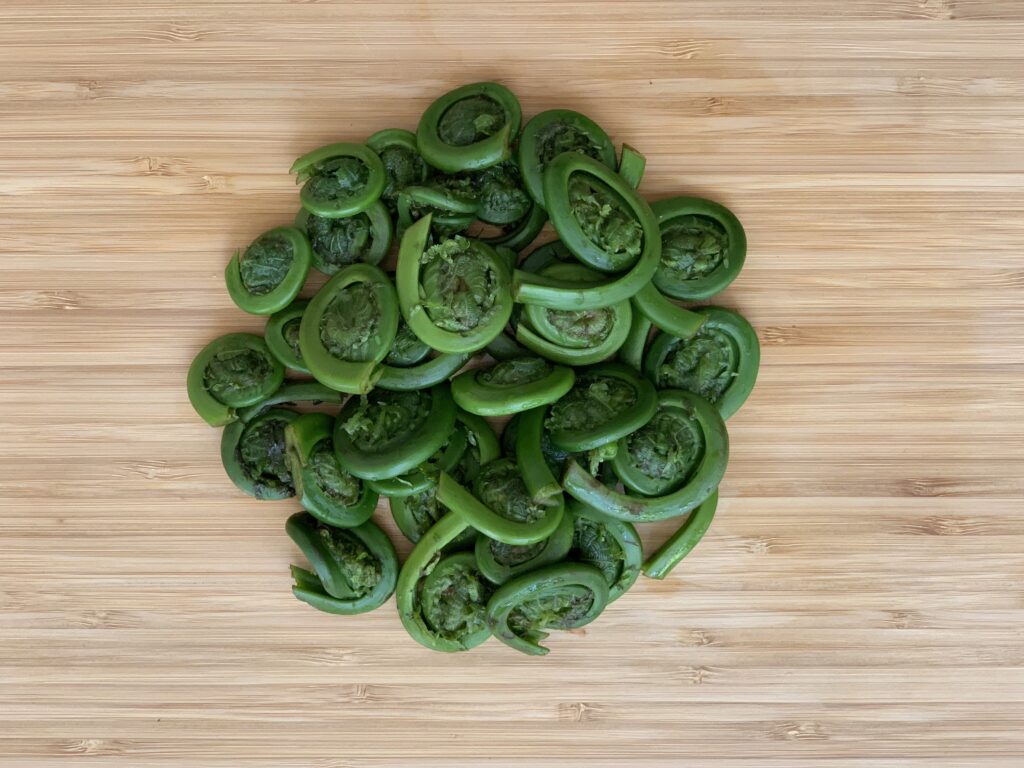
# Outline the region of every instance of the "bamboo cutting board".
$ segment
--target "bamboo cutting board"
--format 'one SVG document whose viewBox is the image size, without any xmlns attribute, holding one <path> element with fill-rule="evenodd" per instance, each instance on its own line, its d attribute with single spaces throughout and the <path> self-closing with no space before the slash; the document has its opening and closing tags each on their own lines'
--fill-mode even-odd
<svg viewBox="0 0 1024 768">
<path fill-rule="evenodd" d="M 0 767 L 30 768 L 71 764 L 140 768 L 351 768 L 473 766 L 785 768 L 1010 768 L 1024 764 L 1024 9 L 1016 0 L 695 0 L 691 2 L 376 2 L 3 0 L 0 20 Z M 734 450 L 717 518 L 706 540 L 664 584 L 645 580 L 585 631 L 553 638 L 549 658 L 525 659 L 495 642 L 458 657 L 429 653 L 406 637 L 392 607 L 351 619 L 315 613 L 290 597 L 288 567 L 298 556 L 282 529 L 294 502 L 257 503 L 236 492 L 219 466 L 218 435 L 191 412 L 183 384 L 189 359 L 215 334 L 262 327 L 230 305 L 221 273 L 232 250 L 294 215 L 298 194 L 286 170 L 297 154 L 332 140 L 358 139 L 382 127 L 413 127 L 427 103 L 450 86 L 498 78 L 520 95 L 526 115 L 559 105 L 580 110 L 648 155 L 647 196 L 684 192 L 718 198 L 742 218 L 751 242 L 747 269 L 719 302 L 743 311 L 760 332 L 764 361 L 755 395 L 729 425 Z M 672 524 L 644 529 L 647 543 L 661 542 Z"/>
</svg>

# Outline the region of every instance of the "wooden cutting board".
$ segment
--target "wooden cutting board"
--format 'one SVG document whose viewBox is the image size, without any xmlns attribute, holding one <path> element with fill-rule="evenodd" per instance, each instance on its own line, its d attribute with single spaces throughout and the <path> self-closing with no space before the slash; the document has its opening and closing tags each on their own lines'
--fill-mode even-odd
<svg viewBox="0 0 1024 768">
<path fill-rule="evenodd" d="M 351 768 L 473 766 L 787 768 L 1010 768 L 1024 763 L 1024 4 L 1010 0 L 695 0 L 691 2 L 376 2 L 4 0 L 0 22 L 0 767 L 84 765 L 141 768 Z M 230 304 L 221 273 L 232 250 L 294 215 L 298 195 L 287 170 L 296 155 L 331 140 L 356 140 L 384 127 L 413 127 L 427 103 L 450 86 L 498 78 L 520 95 L 526 115 L 557 106 L 579 109 L 648 155 L 645 195 L 699 194 L 723 201 L 745 222 L 751 246 L 746 270 L 718 302 L 744 312 L 763 342 L 761 378 L 749 404 L 728 424 L 734 449 L 717 520 L 705 541 L 664 584 L 644 580 L 587 630 L 553 639 L 549 658 L 526 659 L 495 642 L 458 657 L 429 653 L 406 637 L 392 607 L 352 619 L 318 614 L 290 597 L 288 567 L 298 556 L 282 529 L 294 502 L 258 503 L 237 493 L 220 468 L 217 434 L 191 412 L 183 383 L 189 360 L 215 334 L 262 327 Z M 672 524 L 645 528 L 646 542 L 660 543 Z"/>
</svg>

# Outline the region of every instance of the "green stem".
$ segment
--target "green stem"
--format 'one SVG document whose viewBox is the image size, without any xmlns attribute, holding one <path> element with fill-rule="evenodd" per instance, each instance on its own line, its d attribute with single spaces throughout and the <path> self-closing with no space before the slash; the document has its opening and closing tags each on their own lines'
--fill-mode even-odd
<svg viewBox="0 0 1024 768">
<path fill-rule="evenodd" d="M 663 295 L 653 284 L 649 283 L 636 293 L 632 298 L 634 308 L 660 330 L 682 338 L 689 338 L 699 330 L 705 318 L 698 313 L 679 307 Z"/>
<path fill-rule="evenodd" d="M 452 379 L 452 395 L 459 406 L 470 413 L 490 417 L 510 415 L 551 403 L 559 399 L 572 387 L 575 375 L 570 367 L 550 366 L 548 373 L 541 378 L 530 381 L 514 381 L 507 384 L 489 383 L 487 377 L 497 366 L 469 370 Z M 497 365 L 515 365 L 517 360 L 503 361 Z"/>
<path fill-rule="evenodd" d="M 646 163 L 646 159 L 644 155 L 628 144 L 623 144 L 619 163 L 618 174 L 634 189 L 638 189 L 644 174 Z"/>
<path fill-rule="evenodd" d="M 558 526 L 564 510 L 562 505 L 548 508 L 546 513 L 537 520 L 530 522 L 522 522 L 506 518 L 493 511 L 446 473 L 441 473 L 437 494 L 438 500 L 452 511 L 456 512 L 470 525 L 482 533 L 503 543 L 523 545 L 538 542 L 550 536 Z"/>
<path fill-rule="evenodd" d="M 520 417 L 515 444 L 516 461 L 521 471 L 523 480 L 532 499 L 537 503 L 548 505 L 561 502 L 562 490 L 559 482 L 552 473 L 543 454 L 542 443 L 544 431 L 544 424 L 547 408 L 542 406 L 523 412 Z"/>
<path fill-rule="evenodd" d="M 639 372 L 643 371 L 644 352 L 652 326 L 651 322 L 639 312 L 634 312 L 628 336 L 619 351 L 619 359 L 624 363 Z"/>
<path fill-rule="evenodd" d="M 405 391 L 424 389 L 445 381 L 463 367 L 470 357 L 469 353 L 458 353 L 456 354 L 441 354 L 419 365 L 404 367 L 381 365 L 377 386 L 383 389 Z"/>
<path fill-rule="evenodd" d="M 657 550 L 643 563 L 643 571 L 646 577 L 660 580 L 668 576 L 671 572 L 699 542 L 710 527 L 717 508 L 718 494 L 717 489 L 690 514 L 678 530 Z"/>
</svg>

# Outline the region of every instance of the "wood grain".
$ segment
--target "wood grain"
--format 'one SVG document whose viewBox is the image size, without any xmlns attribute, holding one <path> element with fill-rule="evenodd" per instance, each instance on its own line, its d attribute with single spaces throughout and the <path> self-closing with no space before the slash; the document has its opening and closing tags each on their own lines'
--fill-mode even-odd
<svg viewBox="0 0 1024 768">
<path fill-rule="evenodd" d="M 356 768 L 506 765 L 749 768 L 1011 768 L 1024 763 L 1024 4 L 1010 0 L 693 0 L 689 2 L 383 2 L 7 0 L 0 6 L 0 719 L 0 767 L 83 765 L 143 768 Z M 744 220 L 751 243 L 747 269 L 720 302 L 740 309 L 757 327 L 764 347 L 762 374 L 751 401 L 729 424 L 734 448 L 719 515 L 706 540 L 666 583 L 642 582 L 587 631 L 553 639 L 551 657 L 527 660 L 494 643 L 455 658 L 427 652 L 405 636 L 392 608 L 348 619 L 308 611 L 290 596 L 287 566 L 297 555 L 281 528 L 294 503 L 255 503 L 235 492 L 218 463 L 218 434 L 197 421 L 184 395 L 185 368 L 202 343 L 221 332 L 262 327 L 232 307 L 221 278 L 230 251 L 292 215 L 298 199 L 287 169 L 295 155 L 330 140 L 357 139 L 385 126 L 413 127 L 422 108 L 445 88 L 486 77 L 503 80 L 520 95 L 527 115 L 556 105 L 580 109 L 649 155 L 645 194 L 701 193 L 724 201 Z M 648 544 L 666 537 L 669 523 L 645 529 Z"/>
</svg>

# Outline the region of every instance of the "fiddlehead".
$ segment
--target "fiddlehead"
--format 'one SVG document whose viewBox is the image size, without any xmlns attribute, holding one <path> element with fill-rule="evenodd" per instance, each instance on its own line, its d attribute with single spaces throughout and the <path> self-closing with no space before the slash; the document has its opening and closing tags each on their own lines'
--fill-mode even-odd
<svg viewBox="0 0 1024 768">
<path fill-rule="evenodd" d="M 385 183 L 381 198 L 391 212 L 395 212 L 399 193 L 406 187 L 420 185 L 427 181 L 430 174 L 430 169 L 416 148 L 416 136 L 412 132 L 401 129 L 385 129 L 374 134 L 366 140 L 366 145 L 380 157 L 385 170 Z"/>
<path fill-rule="evenodd" d="M 265 399 L 278 389 L 284 379 L 284 367 L 271 352 L 265 340 L 253 334 L 233 333 L 217 338 L 205 346 L 191 363 L 187 378 L 187 390 L 190 401 L 196 412 L 211 426 L 222 426 L 237 419 L 236 409 L 256 404 Z"/>
<path fill-rule="evenodd" d="M 546 565 L 562 561 L 569 552 L 573 543 L 574 531 L 574 522 L 573 517 L 567 510 L 553 534 L 542 541 L 528 545 L 511 545 L 500 542 L 483 535 L 477 536 L 475 546 L 475 560 L 480 571 L 489 581 L 499 585 L 517 576 Z"/>
<path fill-rule="evenodd" d="M 278 408 L 269 408 L 248 421 L 240 420 L 228 425 L 222 433 L 221 450 L 222 462 L 229 477 L 240 490 L 258 499 L 283 499 L 295 495 L 293 480 L 286 458 L 285 427 L 299 416 L 294 411 Z"/>
<path fill-rule="evenodd" d="M 269 318 L 265 327 L 264 338 L 269 349 L 275 358 L 287 368 L 302 373 L 310 373 L 302 358 L 299 342 L 299 333 L 302 316 L 309 302 L 301 299 L 294 301 L 284 309 L 275 313 Z"/>
<path fill-rule="evenodd" d="M 643 561 L 643 552 L 639 535 L 632 524 L 609 517 L 573 499 L 567 507 L 574 521 L 574 530 L 569 557 L 573 560 L 595 567 L 602 573 L 609 587 L 609 602 L 616 600 L 630 588 L 639 576 Z"/>
<path fill-rule="evenodd" d="M 488 423 L 482 418 L 459 410 L 456 415 L 456 430 L 464 434 L 465 448 L 454 468 L 450 470 L 441 467 L 441 471 L 447 471 L 460 482 L 471 483 L 482 466 L 496 460 L 500 455 L 500 448 L 496 436 Z M 431 476 L 429 486 L 408 496 L 390 496 L 390 503 L 392 515 L 400 531 L 413 543 L 418 542 L 425 532 L 439 520 L 444 511 L 436 499 L 437 478 Z M 457 536 L 452 546 L 456 548 L 468 545 L 476 536 L 476 531 L 467 528 L 464 533 Z"/>
<path fill-rule="evenodd" d="M 379 364 L 387 355 L 397 332 L 399 318 L 397 297 L 391 282 L 379 268 L 365 264 L 356 264 L 344 268 L 326 283 L 310 302 L 304 314 L 300 329 L 300 349 L 307 366 L 317 380 L 334 389 L 354 394 L 363 394 L 371 389 L 379 373 Z"/>
<path fill-rule="evenodd" d="M 508 359 L 487 368 L 478 368 L 466 371 L 452 380 L 452 395 L 458 405 L 468 412 L 483 416 L 495 416 L 510 415 L 558 400 L 572 387 L 575 376 L 571 368 L 554 365 L 538 357 Z"/>
<path fill-rule="evenodd" d="M 662 292 L 678 299 L 695 300 L 707 299 L 725 289 L 736 277 L 742 268 L 746 254 L 746 236 L 742 225 L 732 212 L 720 204 L 700 198 L 676 197 L 654 203 L 652 207 L 657 218 L 661 234 L 662 247 L 659 267 L 654 278 L 654 285 Z"/>
<path fill-rule="evenodd" d="M 563 488 L 573 497 L 617 519 L 633 522 L 657 521 L 685 514 L 702 502 L 717 488 L 724 474 L 728 458 L 728 438 L 724 422 L 715 407 L 699 396 L 680 390 L 668 390 L 658 393 L 658 412 L 644 427 L 620 439 L 612 465 L 618 478 L 636 495 L 620 493 L 592 476 L 573 459 L 569 460 L 563 479 Z"/>
<path fill-rule="evenodd" d="M 322 611 L 348 615 L 366 612 L 378 608 L 394 592 L 398 571 L 397 555 L 389 539 L 375 524 L 369 521 L 353 528 L 335 528 L 324 523 L 307 513 L 296 513 L 286 522 L 286 532 L 305 554 L 313 568 L 313 572 L 294 566 L 291 571 L 296 582 L 292 592 L 297 598 Z"/>
<path fill-rule="evenodd" d="M 522 185 L 522 179 L 518 167 L 509 160 L 466 175 L 467 182 L 477 202 L 476 217 L 484 222 L 499 226 L 512 225 L 524 219 L 530 212 L 533 202 Z"/>
<path fill-rule="evenodd" d="M 489 625 L 495 637 L 516 650 L 532 655 L 544 655 L 550 650 L 540 644 L 550 629 L 575 629 L 590 623 L 601 613 L 608 602 L 608 587 L 602 572 L 589 565 L 567 562 L 548 566 L 516 577 L 499 587 L 488 603 L 487 613 Z"/>
<path fill-rule="evenodd" d="M 656 218 L 647 203 L 616 173 L 601 163 L 575 152 L 566 152 L 556 157 L 544 171 L 544 185 L 549 215 L 564 247 L 586 264 L 604 272 L 617 273 L 608 278 L 582 285 L 536 274 L 521 268 L 514 273 L 513 294 L 517 302 L 554 308 L 583 310 L 605 307 L 632 297 L 649 283 L 658 267 L 661 253 L 661 243 Z"/>
<path fill-rule="evenodd" d="M 286 425 L 284 432 L 288 466 L 296 493 L 303 508 L 323 522 L 336 527 L 352 527 L 360 525 L 370 519 L 378 501 L 378 494 L 366 483 L 350 474 L 340 466 L 334 453 L 332 434 L 334 418 L 322 413 L 306 413 Z"/>
<path fill-rule="evenodd" d="M 690 514 L 679 529 L 655 552 L 643 564 L 642 569 L 645 576 L 655 579 L 664 579 L 689 553 L 703 537 L 711 525 L 718 504 L 718 494 L 717 489 Z"/>
<path fill-rule="evenodd" d="M 482 82 L 463 86 L 442 96 L 430 105 L 421 118 L 416 135 L 418 150 L 427 163 L 447 173 L 482 169 L 508 159 L 511 154 L 512 141 L 519 131 L 521 119 L 521 108 L 515 96 L 505 87 L 495 83 Z"/>
<path fill-rule="evenodd" d="M 519 320 L 516 336 L 519 342 L 537 354 L 553 361 L 567 365 L 587 365 L 602 361 L 612 356 L 622 345 L 628 336 L 632 320 L 632 309 L 627 299 L 606 307 L 582 310 L 555 309 L 538 305 L 525 305 Z M 569 282 L 585 283 L 601 279 L 599 274 L 579 264 L 554 264 L 543 269 L 541 275 Z"/>
<path fill-rule="evenodd" d="M 589 451 L 614 442 L 640 428 L 652 418 L 657 408 L 657 395 L 651 382 L 639 376 L 628 367 L 617 363 L 606 363 L 591 368 L 577 375 L 576 383 L 568 393 L 551 407 L 546 426 L 550 431 L 552 443 L 557 447 L 570 452 Z"/>
<path fill-rule="evenodd" d="M 481 242 L 461 237 L 445 240 L 427 248 L 426 243 L 431 219 L 429 215 L 406 230 L 401 244 L 396 275 L 398 298 L 404 319 L 419 339 L 438 351 L 448 353 L 471 353 L 482 348 L 500 333 L 508 321 L 512 311 L 511 282 L 507 266 L 494 249 Z"/>
<path fill-rule="evenodd" d="M 575 152 L 592 158 L 610 167 L 615 167 L 615 153 L 614 146 L 605 131 L 584 115 L 570 110 L 556 109 L 540 113 L 527 122 L 519 139 L 518 160 L 525 186 L 531 196 L 541 207 L 545 207 L 543 183 L 543 174 L 548 164 L 557 156 L 565 152 Z"/>
<path fill-rule="evenodd" d="M 656 217 L 650 207 L 615 171 L 595 160 L 574 152 L 566 152 L 554 158 L 547 166 L 543 179 L 545 201 L 550 219 L 564 245 L 586 264 L 602 272 L 619 273 L 640 263 L 644 265 L 645 283 L 653 276 L 661 257 L 661 240 Z"/>
<path fill-rule="evenodd" d="M 297 183 L 303 183 L 300 198 L 303 208 L 318 216 L 330 218 L 342 218 L 352 216 L 367 210 L 382 194 L 385 184 L 385 168 L 377 154 L 363 144 L 339 143 L 319 148 L 297 159 L 289 172 L 297 174 Z"/>
<path fill-rule="evenodd" d="M 484 642 L 491 634 L 486 618 L 486 607 L 493 588 L 482 575 L 472 552 L 459 552 L 443 558 L 430 567 L 429 573 L 416 584 L 401 583 L 399 592 L 400 614 L 403 624 L 411 636 L 427 648 L 444 652 L 456 652 L 468 650 Z"/>
<path fill-rule="evenodd" d="M 706 320 L 695 336 L 685 339 L 663 333 L 656 336 L 644 360 L 644 372 L 660 388 L 682 389 L 699 395 L 717 406 L 723 419 L 727 419 L 739 409 L 748 397 L 754 385 L 759 367 L 760 349 L 756 333 L 747 321 L 736 312 L 718 307 L 708 307 L 698 311 Z"/>
<path fill-rule="evenodd" d="M 388 210 L 382 202 L 376 200 L 363 212 L 341 218 L 331 218 L 315 215 L 304 209 L 296 215 L 295 226 L 305 232 L 310 241 L 313 267 L 324 274 L 332 276 L 345 266 L 359 262 L 377 265 L 382 261 L 390 247 L 393 234 L 393 225 Z"/>
<path fill-rule="evenodd" d="M 288 306 L 298 294 L 307 277 L 311 262 L 311 247 L 305 233 L 295 227 L 278 227 L 264 233 L 247 247 L 243 253 L 236 252 L 226 267 L 225 276 L 228 293 L 239 308 L 251 314 L 264 315 L 272 314 Z"/>
<path fill-rule="evenodd" d="M 447 384 L 441 384 L 424 391 L 402 392 L 378 390 L 362 397 L 350 399 L 338 414 L 334 436 L 334 446 L 340 464 L 354 476 L 367 480 L 382 480 L 395 477 L 414 469 L 427 460 L 445 443 L 454 428 L 456 409 Z"/>
</svg>

